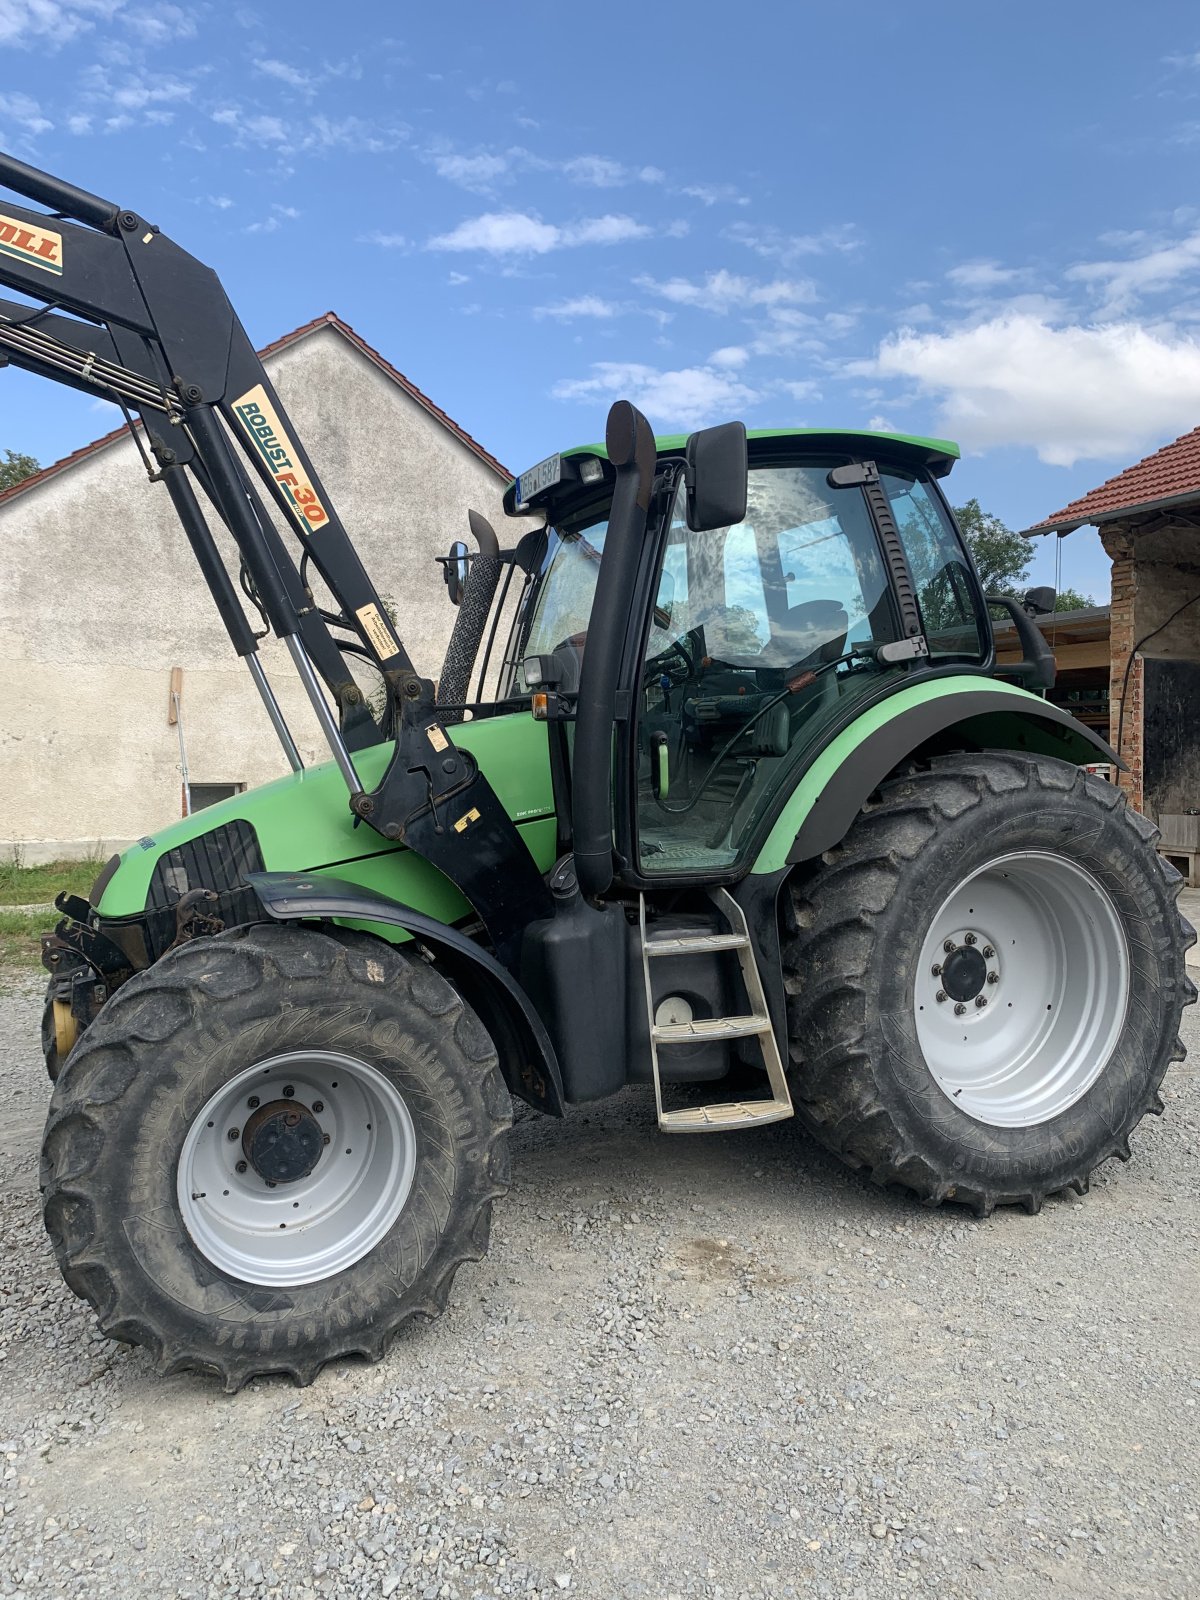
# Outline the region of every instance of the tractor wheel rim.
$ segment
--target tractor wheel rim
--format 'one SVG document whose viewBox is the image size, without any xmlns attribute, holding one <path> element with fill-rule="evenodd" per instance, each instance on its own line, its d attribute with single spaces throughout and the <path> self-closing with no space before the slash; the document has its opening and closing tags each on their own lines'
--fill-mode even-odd
<svg viewBox="0 0 1200 1600">
<path fill-rule="evenodd" d="M 1020 1128 L 1044 1123 L 1068 1110 L 1092 1087 L 1108 1063 L 1125 1023 L 1130 991 L 1130 954 L 1122 922 L 1112 900 L 1097 879 L 1073 861 L 1049 852 L 1019 852 L 998 857 L 970 874 L 947 898 L 933 918 L 921 950 L 914 992 L 916 1031 L 926 1065 L 941 1091 L 967 1116 L 990 1126 Z"/>
<path fill-rule="evenodd" d="M 274 1286 L 295 1286 L 321 1281 L 347 1269 L 371 1251 L 395 1224 L 410 1194 L 416 1170 L 417 1142 L 412 1117 L 400 1092 L 375 1066 L 338 1052 L 300 1051 L 272 1056 L 239 1073 L 210 1098 L 188 1129 L 178 1163 L 177 1194 L 182 1220 L 196 1248 L 216 1267 L 241 1282 Z"/>
</svg>

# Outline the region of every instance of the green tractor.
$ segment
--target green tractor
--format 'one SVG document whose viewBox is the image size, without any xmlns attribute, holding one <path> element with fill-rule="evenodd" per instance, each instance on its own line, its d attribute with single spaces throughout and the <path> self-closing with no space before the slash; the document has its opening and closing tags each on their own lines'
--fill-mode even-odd
<svg viewBox="0 0 1200 1600">
<path fill-rule="evenodd" d="M 63 1274 L 112 1337 L 148 1346 L 161 1369 L 211 1371 L 231 1389 L 270 1371 L 309 1383 L 325 1362 L 351 1352 L 378 1359 L 405 1321 L 441 1311 L 458 1265 L 486 1251 L 492 1203 L 504 1194 L 512 1098 L 552 1116 L 642 1084 L 664 1133 L 714 1133 L 793 1118 L 873 1182 L 986 1213 L 1087 1183 L 1159 1101 L 1191 987 L 1176 873 L 1156 855 L 1153 828 L 1087 765 L 1117 760 L 1102 741 L 1044 698 L 1054 663 L 1024 604 L 985 597 L 940 486 L 958 453 L 947 441 L 877 433 L 720 427 L 658 441 L 631 404 L 611 408 L 605 442 L 549 457 L 511 484 L 504 509 L 522 520 L 505 541 L 479 516 L 444 561 L 455 625 L 439 685 L 420 678 L 215 276 L 139 216 L 5 157 L 0 182 L 51 211 L 9 208 L 0 278 L 49 308 L 0 301 L 0 356 L 137 412 L 154 462 L 293 772 L 166 828 L 109 862 L 88 899 L 59 897 L 63 920 L 45 942 L 50 978 L 45 1038 L 54 1085 L 42 1159 L 45 1218 Z M 257 655 L 257 637 L 208 527 L 214 515 L 235 541 L 242 589 L 288 647 L 333 758 L 305 770 Z M 997 669 L 989 604 L 1010 612 L 1025 659 Z"/>
</svg>

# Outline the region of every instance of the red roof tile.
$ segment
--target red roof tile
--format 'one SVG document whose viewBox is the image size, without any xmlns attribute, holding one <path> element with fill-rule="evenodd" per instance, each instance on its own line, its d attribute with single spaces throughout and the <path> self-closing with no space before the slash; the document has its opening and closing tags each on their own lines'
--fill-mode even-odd
<svg viewBox="0 0 1200 1600">
<path fill-rule="evenodd" d="M 1113 477 L 1026 532 L 1070 530 L 1083 525 L 1111 520 L 1120 513 L 1153 508 L 1161 503 L 1200 498 L 1200 431 L 1198 427 Z"/>
<path fill-rule="evenodd" d="M 372 347 L 347 323 L 330 311 L 270 343 L 258 352 L 260 359 L 265 359 L 325 326 L 332 327 L 424 409 L 452 433 L 483 462 L 508 483 L 513 474 L 414 384 Z M 0 493 L 0 504 L 45 481 L 127 435 L 127 429 L 122 426 L 67 455 Z"/>
</svg>

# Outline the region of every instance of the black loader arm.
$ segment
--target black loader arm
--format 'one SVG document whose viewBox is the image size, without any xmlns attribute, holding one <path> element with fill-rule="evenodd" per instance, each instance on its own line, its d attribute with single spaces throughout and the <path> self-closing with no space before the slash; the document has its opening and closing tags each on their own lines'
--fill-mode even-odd
<svg viewBox="0 0 1200 1600">
<path fill-rule="evenodd" d="M 0 300 L 0 364 L 12 364 L 120 405 L 130 426 L 140 417 L 154 462 L 149 475 L 164 482 L 237 653 L 245 658 L 294 768 L 300 760 L 258 660 L 257 639 L 213 538 L 193 485 L 197 485 L 237 545 L 245 586 L 268 625 L 285 643 L 347 787 L 354 814 L 388 840 L 402 840 L 454 880 L 483 919 L 502 962 L 515 963 L 519 930 L 529 919 L 548 914 L 549 895 L 523 840 L 470 753 L 456 748 L 437 715 L 431 682 L 421 679 L 217 276 L 140 215 L 0 153 L 0 185 L 50 210 L 32 210 L 0 197 L 0 283 L 37 303 Z M 347 651 L 371 663 L 384 678 L 391 706 L 382 726 L 372 716 L 344 658 Z M 352 751 L 382 740 L 384 726 L 395 729 L 396 749 L 378 786 L 368 793 L 358 777 Z M 297 542 L 335 599 L 334 613 L 318 605 L 292 552 Z M 276 505 L 294 539 L 285 541 L 270 518 L 260 490 Z"/>
</svg>

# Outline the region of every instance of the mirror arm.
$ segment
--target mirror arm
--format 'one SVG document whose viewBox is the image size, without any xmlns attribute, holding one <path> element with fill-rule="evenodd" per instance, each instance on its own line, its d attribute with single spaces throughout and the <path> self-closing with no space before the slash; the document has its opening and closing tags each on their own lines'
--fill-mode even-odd
<svg viewBox="0 0 1200 1600">
<path fill-rule="evenodd" d="M 985 601 L 988 606 L 1000 607 L 1009 613 L 1023 653 L 1022 660 L 999 670 L 1011 672 L 1025 679 L 1031 689 L 1048 689 L 1054 686 L 1056 678 L 1056 662 L 1054 654 L 1040 630 L 1036 627 L 1019 600 L 1011 596 L 985 593 Z"/>
</svg>

